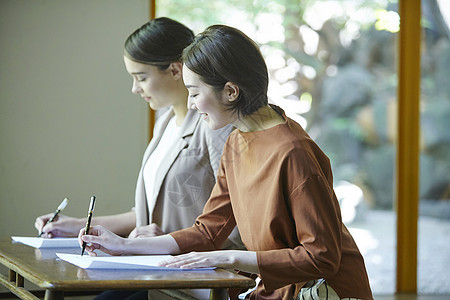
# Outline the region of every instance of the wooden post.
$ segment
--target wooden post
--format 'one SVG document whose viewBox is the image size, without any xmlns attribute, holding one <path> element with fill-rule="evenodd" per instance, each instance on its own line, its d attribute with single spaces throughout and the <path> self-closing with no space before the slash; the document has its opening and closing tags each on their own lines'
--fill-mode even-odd
<svg viewBox="0 0 450 300">
<path fill-rule="evenodd" d="M 148 141 L 150 141 L 151 140 L 153 136 L 153 132 L 155 121 L 155 111 L 149 107 L 149 112 L 148 117 L 149 123 L 149 128 Z M 156 0 L 149 0 L 149 16 L 150 20 L 155 18 L 156 16 Z"/>
<path fill-rule="evenodd" d="M 417 236 L 419 192 L 419 149 L 420 121 L 419 107 L 420 93 L 420 55 L 421 33 L 420 25 L 421 13 L 421 0 L 399 0 L 400 28 L 398 46 L 398 113 L 396 175 L 397 232 L 397 283 L 396 292 L 401 293 L 416 293 L 417 289 Z"/>
</svg>

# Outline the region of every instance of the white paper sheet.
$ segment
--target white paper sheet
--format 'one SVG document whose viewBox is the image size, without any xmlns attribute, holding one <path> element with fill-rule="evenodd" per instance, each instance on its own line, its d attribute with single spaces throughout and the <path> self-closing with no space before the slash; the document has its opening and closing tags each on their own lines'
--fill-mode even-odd
<svg viewBox="0 0 450 300">
<path fill-rule="evenodd" d="M 108 256 L 94 257 L 87 255 L 82 256 L 78 254 L 56 253 L 57 256 L 61 259 L 84 269 L 129 269 L 174 270 L 180 271 L 187 270 L 191 271 L 194 270 L 211 270 L 215 268 L 190 269 L 170 268 L 162 267 L 158 266 L 158 263 L 171 257 L 171 255 L 167 255 L 125 256 Z"/>
<path fill-rule="evenodd" d="M 48 238 L 34 237 L 30 237 L 12 236 L 12 239 L 16 242 L 22 243 L 32 247 L 39 248 L 71 248 L 80 247 L 77 238 Z"/>
</svg>

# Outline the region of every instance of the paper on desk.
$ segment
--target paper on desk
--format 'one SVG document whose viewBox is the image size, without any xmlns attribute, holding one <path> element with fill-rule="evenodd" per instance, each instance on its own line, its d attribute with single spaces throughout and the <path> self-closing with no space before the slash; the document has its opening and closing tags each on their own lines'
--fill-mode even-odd
<svg viewBox="0 0 450 300">
<path fill-rule="evenodd" d="M 125 256 L 107 256 L 95 257 L 87 255 L 82 256 L 78 254 L 56 253 L 57 256 L 61 259 L 84 269 L 135 269 L 168 270 L 175 270 L 179 271 L 188 270 L 190 271 L 195 270 L 211 270 L 215 268 L 190 269 L 170 268 L 158 266 L 158 263 L 171 257 L 171 255 Z"/>
<path fill-rule="evenodd" d="M 12 236 L 12 239 L 17 242 L 18 242 L 37 248 L 69 248 L 80 247 L 77 238 L 50 238 L 34 237 L 30 237 Z"/>
</svg>

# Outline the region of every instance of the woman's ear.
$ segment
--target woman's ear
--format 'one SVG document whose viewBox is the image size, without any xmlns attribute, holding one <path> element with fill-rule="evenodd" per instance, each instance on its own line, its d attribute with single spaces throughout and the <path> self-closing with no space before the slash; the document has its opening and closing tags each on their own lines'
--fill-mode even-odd
<svg viewBox="0 0 450 300">
<path fill-rule="evenodd" d="M 231 82 L 227 82 L 225 85 L 224 90 L 225 95 L 227 100 L 231 102 L 235 101 L 238 98 L 239 94 L 239 87 L 235 84 Z"/>
<path fill-rule="evenodd" d="M 178 79 L 182 79 L 182 70 L 183 64 L 180 62 L 174 62 L 169 65 L 169 71 L 170 71 L 173 78 L 177 80 Z"/>
</svg>

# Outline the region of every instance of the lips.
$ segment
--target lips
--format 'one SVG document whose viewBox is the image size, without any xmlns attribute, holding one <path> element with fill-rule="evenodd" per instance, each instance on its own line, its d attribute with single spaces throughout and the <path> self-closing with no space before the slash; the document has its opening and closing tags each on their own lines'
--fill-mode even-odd
<svg viewBox="0 0 450 300">
<path fill-rule="evenodd" d="M 208 116 L 208 114 L 203 112 L 197 111 L 197 112 L 205 118 L 209 117 Z"/>
</svg>

